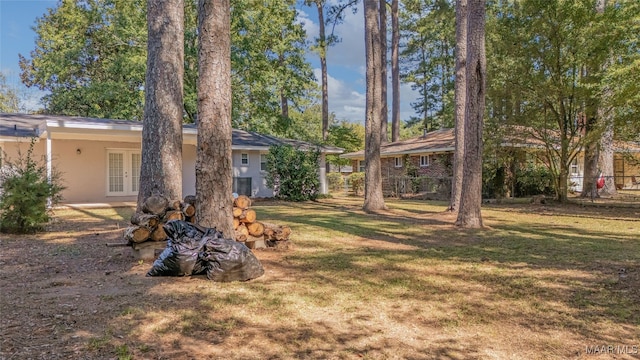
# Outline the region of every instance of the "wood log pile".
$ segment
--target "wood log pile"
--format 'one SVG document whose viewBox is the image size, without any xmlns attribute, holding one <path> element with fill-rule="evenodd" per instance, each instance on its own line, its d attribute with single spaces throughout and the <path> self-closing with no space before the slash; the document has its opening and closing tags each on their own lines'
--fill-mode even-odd
<svg viewBox="0 0 640 360">
<path fill-rule="evenodd" d="M 195 205 L 196 198 L 192 195 L 187 196 L 182 200 L 170 200 L 160 195 L 153 195 L 144 200 L 141 212 L 134 213 L 131 218 L 131 225 L 124 231 L 124 239 L 130 244 L 137 244 L 148 241 L 164 241 L 167 237 L 162 225 L 169 221 L 177 219 L 195 223 L 196 212 Z M 251 198 L 241 195 L 233 200 L 233 212 L 234 240 L 245 243 L 251 249 L 256 248 L 256 243 L 263 239 L 264 247 L 288 248 L 288 243 L 291 232 L 290 227 L 286 226 L 258 222 L 255 210 L 251 209 Z"/>
<path fill-rule="evenodd" d="M 235 240 L 243 242 L 250 248 L 255 248 L 257 240 L 263 240 L 266 247 L 286 248 L 290 244 L 288 243 L 291 232 L 290 227 L 260 222 L 256 220 L 256 214 L 255 210 L 251 209 L 251 199 L 244 195 L 240 195 L 234 200 L 233 207 L 233 222 L 235 233 Z"/>
</svg>

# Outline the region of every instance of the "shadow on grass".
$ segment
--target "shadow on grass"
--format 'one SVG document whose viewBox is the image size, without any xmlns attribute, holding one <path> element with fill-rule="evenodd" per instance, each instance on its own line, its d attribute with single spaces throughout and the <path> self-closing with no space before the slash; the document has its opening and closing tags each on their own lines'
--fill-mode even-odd
<svg viewBox="0 0 640 360">
<path fill-rule="evenodd" d="M 455 229 L 445 218 L 406 218 L 393 211 L 369 216 L 356 208 L 303 203 L 256 206 L 260 218 L 292 225 L 297 230 L 320 234 L 295 240 L 300 251 L 277 253 L 257 252 L 269 274 L 247 283 L 218 284 L 200 277 L 182 278 L 144 278 L 150 264 L 139 264 L 122 249 L 105 249 L 103 243 L 122 235 L 117 231 L 83 235 L 62 244 L 63 235 L 21 247 L 20 239 L 0 237 L 3 248 L 0 287 L 12 297 L 3 296 L 0 305 L 13 310 L 2 330 L 3 348 L 0 357 L 44 357 L 22 346 L 25 330 L 34 345 L 49 346 L 56 338 L 59 355 L 49 352 L 47 358 L 76 358 L 80 355 L 96 358 L 126 357 L 163 359 L 218 358 L 353 358 L 462 359 L 485 358 L 487 335 L 476 333 L 468 328 L 488 329 L 504 335 L 500 327 L 511 326 L 537 335 L 526 344 L 529 350 L 547 350 L 559 331 L 567 337 L 609 344 L 640 337 L 640 295 L 637 290 L 638 256 L 640 245 L 631 232 L 620 232 L 615 228 L 584 233 L 579 226 L 551 225 L 535 219 L 520 223 L 498 222 L 489 229 L 467 231 Z M 358 237 L 410 246 L 414 249 L 361 246 Z M 627 280 L 616 277 L 619 266 L 630 271 Z M 21 259 L 46 259 L 28 265 L 16 263 L 19 254 Z M 350 238 L 348 245 L 336 246 L 337 236 Z M 112 217 L 87 215 L 108 224 Z M 560 352 L 559 359 L 575 353 Z M 29 319 L 15 317 L 19 312 Z"/>
</svg>

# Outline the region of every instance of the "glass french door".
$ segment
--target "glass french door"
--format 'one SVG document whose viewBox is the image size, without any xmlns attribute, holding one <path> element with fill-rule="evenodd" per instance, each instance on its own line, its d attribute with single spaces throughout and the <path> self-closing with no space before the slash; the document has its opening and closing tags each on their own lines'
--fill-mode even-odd
<svg viewBox="0 0 640 360">
<path fill-rule="evenodd" d="M 107 150 L 107 196 L 124 196 L 137 195 L 139 187 L 141 158 L 140 150 Z"/>
</svg>

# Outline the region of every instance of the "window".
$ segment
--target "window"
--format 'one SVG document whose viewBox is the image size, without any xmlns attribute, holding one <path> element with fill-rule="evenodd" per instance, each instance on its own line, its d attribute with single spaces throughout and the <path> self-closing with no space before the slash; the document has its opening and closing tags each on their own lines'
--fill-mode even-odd
<svg viewBox="0 0 640 360">
<path fill-rule="evenodd" d="M 395 167 L 398 168 L 402 167 L 402 158 L 400 157 L 395 157 Z"/>
<path fill-rule="evenodd" d="M 267 154 L 260 154 L 260 170 L 263 171 L 267 171 Z"/>
<path fill-rule="evenodd" d="M 358 171 L 360 172 L 364 172 L 365 170 L 365 161 L 363 160 L 359 160 L 358 163 Z"/>
<path fill-rule="evenodd" d="M 571 162 L 570 170 L 570 174 L 573 175 L 578 175 L 579 173 L 579 167 L 577 158 L 573 158 L 575 159 Z"/>
<path fill-rule="evenodd" d="M 233 180 L 232 191 L 240 195 L 252 196 L 252 178 L 250 177 L 234 177 Z"/>
<path fill-rule="evenodd" d="M 241 165 L 248 165 L 249 163 L 249 161 L 248 154 L 244 153 L 242 153 L 241 156 Z"/>
<path fill-rule="evenodd" d="M 126 196 L 137 195 L 139 188 L 140 175 L 141 157 L 140 150 L 108 150 L 107 153 L 107 196 Z"/>
<path fill-rule="evenodd" d="M 430 164 L 430 156 L 428 155 L 421 155 L 420 158 L 420 166 L 423 167 L 428 167 Z"/>
</svg>

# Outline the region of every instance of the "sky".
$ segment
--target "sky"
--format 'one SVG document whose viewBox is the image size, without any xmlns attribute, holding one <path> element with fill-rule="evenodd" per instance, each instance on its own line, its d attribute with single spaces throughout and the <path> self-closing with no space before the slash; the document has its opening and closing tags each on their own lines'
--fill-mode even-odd
<svg viewBox="0 0 640 360">
<path fill-rule="evenodd" d="M 329 102 L 329 111 L 335 113 L 337 119 L 363 123 L 365 115 L 365 72 L 364 23 L 363 12 L 361 7 L 356 14 L 347 11 L 344 23 L 335 28 L 336 35 L 341 39 L 340 43 L 329 48 L 327 55 Z M 10 85 L 21 87 L 19 75 L 18 54 L 28 57 L 30 53 L 35 47 L 35 33 L 33 29 L 36 19 L 46 13 L 48 8 L 57 7 L 58 0 L 0 0 L 0 69 Z M 309 42 L 318 36 L 317 9 L 304 6 L 298 8 L 300 21 L 306 30 Z M 401 86 L 401 119 L 406 120 L 413 115 L 410 103 L 416 100 L 416 95 L 407 84 Z M 316 78 L 320 81 L 320 66 L 318 56 L 310 52 L 306 57 L 313 67 Z M 44 94 L 34 90 L 29 90 L 28 106 L 32 108 L 36 107 L 37 99 Z M 391 82 L 389 78 L 389 99 L 391 99 Z M 391 109 L 391 103 L 387 108 Z"/>
</svg>

